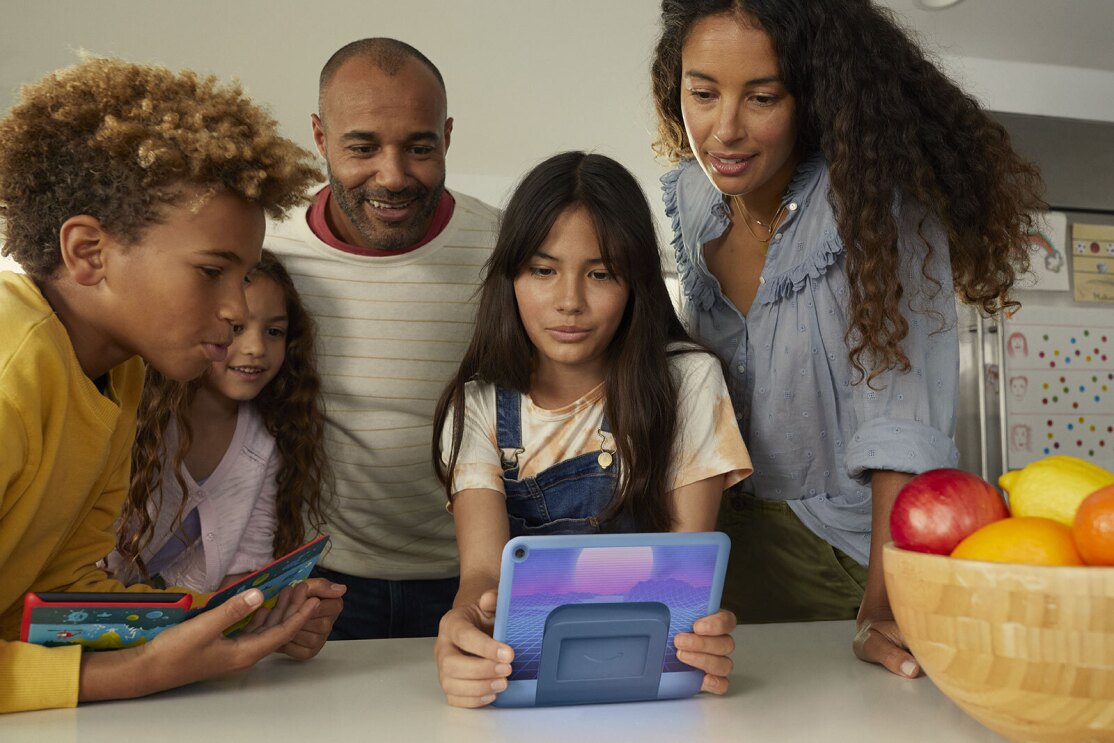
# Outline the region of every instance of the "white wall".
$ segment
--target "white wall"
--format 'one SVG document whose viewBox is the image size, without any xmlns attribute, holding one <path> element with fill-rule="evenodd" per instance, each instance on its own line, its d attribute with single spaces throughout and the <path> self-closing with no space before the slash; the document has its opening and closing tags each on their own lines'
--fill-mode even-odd
<svg viewBox="0 0 1114 743">
<path fill-rule="evenodd" d="M 312 148 L 308 116 L 316 109 L 316 80 L 320 67 L 334 50 L 352 39 L 378 35 L 398 37 L 420 48 L 440 67 L 446 79 L 455 133 L 449 155 L 449 185 L 500 204 L 517 178 L 534 163 L 557 151 L 574 148 L 596 150 L 617 158 L 635 172 L 655 207 L 660 203 L 657 179 L 666 167 L 649 151 L 655 125 L 647 72 L 657 28 L 658 0 L 316 0 L 190 0 L 183 2 L 124 0 L 42 0 L 6 6 L 0 26 L 0 111 L 14 101 L 19 85 L 76 60 L 78 50 L 238 77 L 257 100 L 268 103 L 286 135 Z M 952 48 L 941 60 L 989 106 L 1002 110 L 1114 121 L 1114 95 L 1089 95 L 1088 90 L 1114 90 L 1114 73 L 978 59 L 977 50 Z M 884 0 L 913 24 L 923 21 L 906 0 Z M 928 46 L 948 43 L 921 32 Z M 1007 12 L 1011 0 L 978 0 L 997 3 Z M 668 228 L 661 216 L 661 235 Z"/>
<path fill-rule="evenodd" d="M 187 2 L 140 2 L 133 0 L 46 0 L 6 11 L 0 30 L 0 105 L 12 100 L 18 85 L 76 60 L 76 49 L 238 77 L 252 96 L 269 104 L 287 136 L 312 149 L 308 115 L 316 110 L 317 75 L 327 56 L 348 41 L 367 36 L 394 36 L 417 46 L 439 66 L 446 79 L 455 132 L 449 155 L 450 183 L 497 202 L 522 172 L 550 153 L 569 148 L 596 149 L 625 162 L 649 188 L 661 170 L 648 151 L 654 116 L 648 93 L 647 68 L 658 16 L 655 0 L 562 0 L 559 4 L 537 0 L 345 0 L 308 2 L 285 0 L 194 0 Z"/>
</svg>

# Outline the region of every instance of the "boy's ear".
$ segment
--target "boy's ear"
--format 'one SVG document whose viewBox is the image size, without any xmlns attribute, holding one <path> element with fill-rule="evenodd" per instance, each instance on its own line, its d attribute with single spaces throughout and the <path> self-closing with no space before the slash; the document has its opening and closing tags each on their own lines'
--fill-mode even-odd
<svg viewBox="0 0 1114 743">
<path fill-rule="evenodd" d="M 105 259 L 105 249 L 112 240 L 97 218 L 85 214 L 72 216 L 63 223 L 59 231 L 59 242 L 63 263 L 70 277 L 79 285 L 90 286 L 97 284 L 103 278 Z"/>
</svg>

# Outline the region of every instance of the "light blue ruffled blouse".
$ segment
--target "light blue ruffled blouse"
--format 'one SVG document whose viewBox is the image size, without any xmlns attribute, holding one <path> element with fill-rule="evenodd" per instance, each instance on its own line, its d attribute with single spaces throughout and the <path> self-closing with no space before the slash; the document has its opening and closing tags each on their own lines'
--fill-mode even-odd
<svg viewBox="0 0 1114 743">
<path fill-rule="evenodd" d="M 725 202 L 695 161 L 688 160 L 662 177 L 665 210 L 672 221 L 677 265 L 683 291 L 683 314 L 690 331 L 725 361 L 735 413 L 754 465 L 754 473 L 741 487 L 764 499 L 785 500 L 809 529 L 865 566 L 868 560 L 871 525 L 870 472 L 883 469 L 911 473 L 958 464 L 958 451 L 953 440 L 958 402 L 959 359 L 955 301 L 945 234 L 936 220 L 926 219 L 919 231 L 935 250 L 927 272 L 938 284 L 926 279 L 921 269 L 926 249 L 917 232 L 922 212 L 902 210 L 899 240 L 904 313 L 910 329 L 902 344 L 912 369 L 883 373 L 868 387 L 851 368 L 845 334 L 849 292 L 844 250 L 829 197 L 830 182 L 826 162 L 815 156 L 800 164 L 785 196 L 786 216 L 772 238 L 754 303 L 745 317 L 725 296 L 704 262 L 703 245 L 723 234 L 730 223 Z"/>
</svg>

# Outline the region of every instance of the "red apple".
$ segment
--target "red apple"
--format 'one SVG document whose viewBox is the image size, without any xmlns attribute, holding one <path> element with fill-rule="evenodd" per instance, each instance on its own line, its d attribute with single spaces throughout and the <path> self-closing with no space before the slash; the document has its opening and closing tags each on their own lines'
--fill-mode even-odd
<svg viewBox="0 0 1114 743">
<path fill-rule="evenodd" d="M 912 478 L 897 495 L 890 517 L 891 536 L 895 545 L 903 549 L 945 555 L 950 554 L 957 544 L 970 534 L 985 525 L 1009 515 L 1004 499 L 997 489 L 976 475 L 961 470 L 944 468 L 927 471 Z"/>
</svg>

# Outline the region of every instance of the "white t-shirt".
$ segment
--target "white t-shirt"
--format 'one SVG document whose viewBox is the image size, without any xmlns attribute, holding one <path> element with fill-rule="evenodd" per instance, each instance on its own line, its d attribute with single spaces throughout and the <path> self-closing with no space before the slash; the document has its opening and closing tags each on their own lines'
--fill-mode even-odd
<svg viewBox="0 0 1114 743">
<path fill-rule="evenodd" d="M 751 472 L 751 462 L 736 421 L 718 360 L 706 352 L 679 353 L 670 357 L 670 369 L 678 389 L 677 441 L 668 477 L 669 491 L 718 475 L 725 474 L 724 489 L 746 478 Z M 557 463 L 604 448 L 614 453 L 616 446 L 610 433 L 600 433 L 604 415 L 604 388 L 602 384 L 583 397 L 557 410 L 546 410 L 535 405 L 528 395 L 521 395 L 521 426 L 523 451 L 518 455 L 519 479 L 534 476 Z M 479 488 L 504 492 L 500 452 L 496 434 L 496 392 L 494 384 L 470 382 L 466 385 L 464 428 L 454 475 L 453 493 Z M 452 419 L 450 414 L 442 431 L 442 455 L 447 461 L 452 439 Z"/>
<path fill-rule="evenodd" d="M 390 256 L 360 256 L 329 246 L 313 233 L 303 215 L 270 226 L 265 246 L 280 257 L 317 324 L 317 360 L 326 419 L 325 446 L 336 490 L 324 505 L 325 522 L 320 531 L 331 535 L 331 547 L 318 562 L 322 567 L 352 576 L 390 580 L 444 579 L 459 574 L 454 525 L 444 507 L 445 497 L 430 457 L 434 410 L 440 394 L 457 369 L 474 331 L 475 294 L 481 283 L 483 266 L 492 253 L 499 211 L 473 198 L 454 191 L 455 207 L 448 225 L 430 242 L 414 250 Z"/>
</svg>

